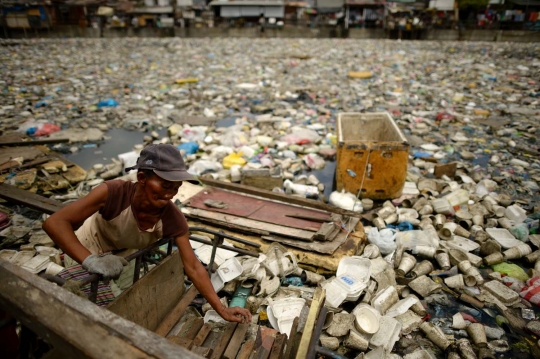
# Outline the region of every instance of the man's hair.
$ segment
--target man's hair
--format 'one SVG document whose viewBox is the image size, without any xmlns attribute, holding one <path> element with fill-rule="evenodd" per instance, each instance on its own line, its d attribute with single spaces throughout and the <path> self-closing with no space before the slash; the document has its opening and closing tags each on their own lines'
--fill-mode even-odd
<svg viewBox="0 0 540 359">
<path fill-rule="evenodd" d="M 141 169 L 140 172 L 141 172 L 148 178 L 150 178 L 154 176 L 155 174 L 153 170 L 151 169 Z"/>
</svg>

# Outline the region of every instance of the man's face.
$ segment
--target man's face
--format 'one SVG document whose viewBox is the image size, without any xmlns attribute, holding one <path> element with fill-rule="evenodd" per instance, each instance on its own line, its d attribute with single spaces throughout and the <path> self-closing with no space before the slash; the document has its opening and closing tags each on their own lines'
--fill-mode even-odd
<svg viewBox="0 0 540 359">
<path fill-rule="evenodd" d="M 145 191 L 150 202 L 153 206 L 157 208 L 161 208 L 165 207 L 172 198 L 177 194 L 179 189 L 183 182 L 179 181 L 170 181 L 163 179 L 157 175 L 153 174 L 155 175 L 146 178 L 145 187 Z"/>
</svg>

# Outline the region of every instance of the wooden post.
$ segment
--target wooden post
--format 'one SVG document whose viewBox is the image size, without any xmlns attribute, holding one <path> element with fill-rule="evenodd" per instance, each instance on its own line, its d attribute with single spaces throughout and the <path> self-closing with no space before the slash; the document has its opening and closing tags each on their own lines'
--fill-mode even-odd
<svg viewBox="0 0 540 359">
<path fill-rule="evenodd" d="M 295 359 L 307 359 L 307 356 L 313 333 L 315 324 L 317 320 L 320 311 L 324 304 L 325 300 L 325 290 L 319 287 L 315 291 L 313 298 L 308 316 L 300 342 L 298 351 Z"/>
</svg>

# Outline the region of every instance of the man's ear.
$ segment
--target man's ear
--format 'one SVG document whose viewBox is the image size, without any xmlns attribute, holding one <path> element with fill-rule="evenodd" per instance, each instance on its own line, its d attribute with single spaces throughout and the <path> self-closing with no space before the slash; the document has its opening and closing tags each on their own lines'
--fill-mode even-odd
<svg viewBox="0 0 540 359">
<path fill-rule="evenodd" d="M 147 177 L 142 171 L 139 171 L 137 174 L 137 179 L 138 183 L 142 185 L 143 187 L 146 183 Z"/>
</svg>

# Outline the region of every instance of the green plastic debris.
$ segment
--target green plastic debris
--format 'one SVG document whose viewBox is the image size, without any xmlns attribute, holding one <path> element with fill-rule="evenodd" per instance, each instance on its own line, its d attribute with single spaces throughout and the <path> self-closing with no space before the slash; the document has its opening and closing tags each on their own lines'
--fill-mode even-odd
<svg viewBox="0 0 540 359">
<path fill-rule="evenodd" d="M 496 322 L 499 327 L 503 327 L 504 324 L 509 325 L 509 321 L 504 316 L 498 315 L 497 315 L 495 319 L 496 319 Z"/>
<path fill-rule="evenodd" d="M 528 280 L 529 278 L 528 276 L 523 269 L 518 266 L 514 264 L 506 263 L 502 263 L 491 266 L 493 267 L 491 268 L 495 271 L 520 280 L 524 282 Z"/>
</svg>

